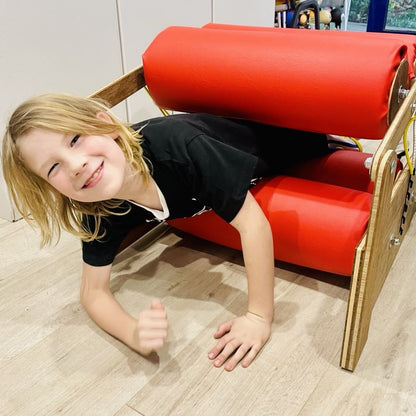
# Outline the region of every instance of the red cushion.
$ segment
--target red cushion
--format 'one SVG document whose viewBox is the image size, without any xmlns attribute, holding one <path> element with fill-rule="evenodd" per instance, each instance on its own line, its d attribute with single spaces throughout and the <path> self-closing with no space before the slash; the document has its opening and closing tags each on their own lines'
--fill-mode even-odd
<svg viewBox="0 0 416 416">
<path fill-rule="evenodd" d="M 351 275 L 355 249 L 363 235 L 367 226 L 371 203 L 371 194 L 341 187 L 288 176 L 279 176 L 269 180 L 262 181 L 253 188 L 252 192 L 270 222 L 273 233 L 275 259 L 312 268 L 342 275 Z M 236 249 L 241 249 L 239 234 L 234 228 L 211 211 L 195 217 L 169 221 L 172 226 L 207 240 Z"/>
<path fill-rule="evenodd" d="M 371 180 L 368 168 L 365 167 L 365 161 L 373 156 L 369 153 L 347 150 L 337 150 L 325 156 L 306 161 L 292 167 L 287 173 L 288 175 L 344 187 L 371 193 L 373 192 L 374 184 Z M 401 166 L 399 160 L 397 164 Z"/>
<path fill-rule="evenodd" d="M 401 40 L 381 42 L 371 37 L 362 38 L 352 37 L 346 42 L 342 36 L 305 36 L 301 30 L 281 29 L 275 31 L 215 30 L 206 28 L 170 27 L 159 34 L 143 55 L 144 75 L 151 94 L 158 106 L 189 112 L 206 112 L 219 115 L 242 118 L 297 129 L 366 138 L 381 139 L 387 130 L 388 100 L 390 88 L 397 68 L 407 49 Z"/>
<path fill-rule="evenodd" d="M 377 39 L 381 42 L 390 41 L 390 40 L 402 42 L 407 45 L 407 58 L 409 65 L 409 80 L 415 78 L 415 71 L 414 64 L 416 57 L 416 36 L 397 33 L 360 32 L 339 30 L 325 31 L 306 31 L 302 30 L 304 36 L 336 36 L 343 37 L 346 42 L 350 37 L 364 38 L 362 39 L 369 38 Z M 234 30 L 261 31 L 270 31 L 283 30 L 280 28 L 255 26 L 233 25 L 227 24 L 209 23 L 202 27 L 211 29 Z"/>
</svg>

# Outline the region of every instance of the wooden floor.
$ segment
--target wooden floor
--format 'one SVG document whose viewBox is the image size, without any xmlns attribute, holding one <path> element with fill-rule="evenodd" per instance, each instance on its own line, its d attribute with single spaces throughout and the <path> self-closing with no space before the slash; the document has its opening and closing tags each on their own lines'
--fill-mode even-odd
<svg viewBox="0 0 416 416">
<path fill-rule="evenodd" d="M 244 313 L 246 302 L 246 281 L 240 253 L 169 230 L 151 245 L 143 242 L 128 249 L 119 256 L 112 280 L 112 288 L 118 298 L 132 314 L 136 314 L 156 296 L 161 298 L 167 307 L 170 324 L 168 344 L 158 355 L 143 358 L 100 330 L 89 319 L 79 303 L 80 245 L 76 239 L 66 235 L 56 247 L 38 250 L 38 235 L 23 222 L 12 223 L 0 221 L 0 415 L 145 416 L 203 415 L 208 416 L 265 416 L 416 415 L 416 220 L 407 235 L 374 310 L 369 339 L 356 371 L 351 373 L 338 368 L 348 293 L 348 279 L 280 264 L 276 264 L 275 313 L 272 337 L 254 363 L 247 369 L 238 368 L 230 373 L 213 367 L 206 354 L 214 344 L 213 334 L 218 324 L 235 315 Z"/>
</svg>

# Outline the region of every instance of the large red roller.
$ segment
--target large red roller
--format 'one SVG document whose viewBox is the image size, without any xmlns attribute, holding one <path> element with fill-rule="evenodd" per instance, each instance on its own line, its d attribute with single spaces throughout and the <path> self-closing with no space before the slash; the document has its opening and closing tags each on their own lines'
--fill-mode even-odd
<svg viewBox="0 0 416 416">
<path fill-rule="evenodd" d="M 380 42 L 399 41 L 407 46 L 407 53 L 406 58 L 409 64 L 408 71 L 409 79 L 415 79 L 415 70 L 414 66 L 416 58 L 416 36 L 398 33 L 359 32 L 338 30 L 311 31 L 301 30 L 298 36 L 320 36 L 323 40 L 329 36 L 339 37 L 343 38 L 345 42 L 352 37 L 359 39 L 363 39 L 370 38 Z M 227 30 L 264 31 L 274 32 L 287 29 L 268 27 L 222 24 L 214 23 L 210 23 L 203 26 L 205 28 Z"/>
<path fill-rule="evenodd" d="M 342 275 L 350 275 L 353 267 L 354 252 L 367 227 L 372 195 L 369 193 L 304 179 L 285 176 L 278 176 L 272 179 L 262 181 L 253 188 L 252 192 L 268 219 L 273 230 L 274 252 L 275 259 L 307 267 Z M 184 219 L 173 220 L 169 223 L 177 228 L 207 240 L 237 249 L 241 249 L 240 239 L 236 230 L 211 211 L 198 216 Z"/>
<path fill-rule="evenodd" d="M 368 168 L 365 166 L 366 162 L 371 163 L 370 159 L 373 155 L 369 153 L 347 150 L 338 150 L 325 156 L 306 161 L 296 165 L 286 172 L 287 175 L 311 180 L 366 192 L 373 193 L 374 184 L 370 178 Z M 402 165 L 399 160 L 397 170 L 402 169 Z"/>
<path fill-rule="evenodd" d="M 169 27 L 157 36 L 143 55 L 144 75 L 151 94 L 158 105 L 165 108 L 191 112 L 205 112 L 225 116 L 251 119 L 255 121 L 287 127 L 311 131 L 377 139 L 382 138 L 388 128 L 389 96 L 392 83 L 407 48 L 401 40 L 381 42 L 371 37 L 360 38 L 352 37 L 346 42 L 341 36 L 306 36 L 294 29 L 281 29 L 277 31 L 258 31 L 179 27 Z"/>
</svg>

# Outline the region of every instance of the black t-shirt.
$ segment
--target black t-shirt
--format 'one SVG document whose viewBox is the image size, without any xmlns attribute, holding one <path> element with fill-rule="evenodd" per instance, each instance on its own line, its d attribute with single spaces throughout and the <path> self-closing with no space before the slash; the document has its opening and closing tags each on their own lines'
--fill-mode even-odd
<svg viewBox="0 0 416 416">
<path fill-rule="evenodd" d="M 212 209 L 227 222 L 232 221 L 239 211 L 254 179 L 283 172 L 286 167 L 295 162 L 327 152 L 327 143 L 325 135 L 285 129 L 242 120 L 229 119 L 203 114 L 180 114 L 172 116 L 156 118 L 136 124 L 132 127 L 142 133 L 143 154 L 150 167 L 152 176 L 165 198 L 169 211 L 169 219 L 189 217 L 200 213 L 207 209 Z M 96 267 L 112 263 L 120 243 L 129 231 L 138 225 L 155 219 L 154 215 L 145 209 L 127 201 L 120 208 L 122 213 L 130 206 L 130 211 L 124 215 L 113 215 L 103 218 L 102 225 L 105 229 L 105 235 L 102 239 L 83 243 L 83 261 Z M 93 218 L 86 218 L 87 223 L 94 224 Z"/>
</svg>

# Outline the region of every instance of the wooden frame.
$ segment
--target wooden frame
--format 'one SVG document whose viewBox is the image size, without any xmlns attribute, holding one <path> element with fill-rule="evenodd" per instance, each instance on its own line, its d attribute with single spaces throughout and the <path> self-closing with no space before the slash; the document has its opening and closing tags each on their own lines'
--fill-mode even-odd
<svg viewBox="0 0 416 416">
<path fill-rule="evenodd" d="M 352 276 L 341 358 L 341 367 L 352 371 L 355 367 L 367 339 L 372 311 L 378 296 L 408 228 L 416 208 L 411 197 L 415 190 L 414 182 L 409 182 L 411 175 L 407 166 L 396 176 L 396 149 L 415 108 L 416 92 L 416 83 L 414 83 L 407 97 L 395 117 L 374 156 L 370 173 L 375 185 L 371 212 L 367 231 L 356 250 L 355 262 Z"/>
<path fill-rule="evenodd" d="M 123 101 L 136 92 L 142 88 L 146 86 L 144 75 L 143 67 L 138 67 L 106 86 L 94 93 L 89 97 L 94 98 L 99 98 L 104 100 L 112 107 L 113 107 Z"/>
<path fill-rule="evenodd" d="M 356 250 L 347 311 L 340 364 L 342 368 L 353 371 L 356 366 L 367 339 L 368 335 L 372 311 L 385 280 L 398 251 L 416 209 L 414 198 L 416 185 L 408 181 L 411 177 L 408 167 L 396 174 L 396 165 L 397 159 L 395 151 L 401 139 L 407 124 L 415 110 L 416 92 L 416 83 L 414 83 L 407 97 L 402 104 L 373 158 L 370 174 L 375 184 L 371 211 L 367 230 Z M 142 66 L 138 67 L 129 73 L 90 96 L 107 100 L 110 106 L 115 106 L 146 85 Z M 129 234 L 123 247 L 141 237 L 151 228 L 147 225 L 134 230 Z"/>
</svg>

